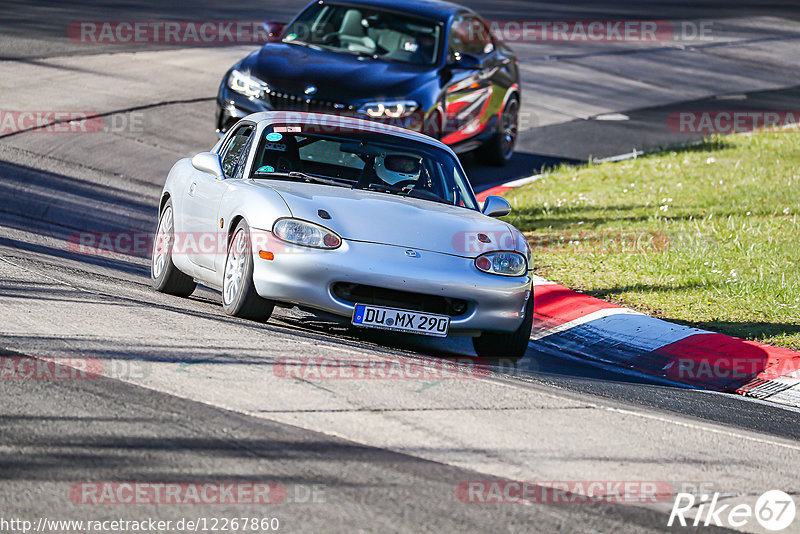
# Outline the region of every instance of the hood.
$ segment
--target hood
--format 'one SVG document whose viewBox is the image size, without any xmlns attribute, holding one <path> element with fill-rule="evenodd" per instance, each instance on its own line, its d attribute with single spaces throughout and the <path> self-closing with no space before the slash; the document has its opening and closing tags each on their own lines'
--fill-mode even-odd
<svg viewBox="0 0 800 534">
<path fill-rule="evenodd" d="M 258 181 L 259 186 L 272 188 L 284 199 L 293 217 L 320 224 L 334 231 L 346 240 L 369 242 L 466 257 L 474 257 L 491 250 L 513 250 L 515 246 L 515 237 L 507 224 L 484 215 L 477 211 L 423 200 L 382 193 L 340 187 L 271 180 Z M 488 244 L 480 243 L 476 237 L 482 232 L 492 241 Z M 327 211 L 331 217 L 330 221 L 320 218 L 317 212 L 321 209 Z"/>
<path fill-rule="evenodd" d="M 343 53 L 324 50 L 316 50 L 301 46 L 282 43 L 268 43 L 258 52 L 245 59 L 239 68 L 251 71 L 254 75 L 268 83 L 275 90 L 300 94 L 311 84 L 318 88 L 315 98 L 339 102 L 345 94 L 349 101 L 379 99 L 383 97 L 394 98 L 411 93 L 426 81 L 435 79 L 436 71 L 434 66 L 415 65 L 398 62 L 376 60 Z"/>
</svg>

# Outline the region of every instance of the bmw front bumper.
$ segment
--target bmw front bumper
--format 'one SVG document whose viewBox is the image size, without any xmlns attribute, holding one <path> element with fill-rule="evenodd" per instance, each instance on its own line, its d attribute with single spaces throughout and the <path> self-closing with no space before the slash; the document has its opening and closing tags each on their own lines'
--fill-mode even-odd
<svg viewBox="0 0 800 534">
<path fill-rule="evenodd" d="M 223 83 L 219 90 L 217 97 L 216 126 L 217 133 L 221 134 L 225 132 L 240 119 L 250 114 L 265 111 L 289 111 L 312 112 L 331 115 L 339 115 L 373 121 L 404 128 L 419 132 L 423 131 L 423 120 L 414 115 L 403 119 L 388 119 L 384 120 L 371 118 L 369 116 L 360 114 L 355 111 L 361 103 L 342 104 L 343 109 L 331 109 L 326 106 L 321 106 L 319 101 L 312 99 L 308 99 L 309 104 L 304 106 L 302 98 L 294 102 L 290 106 L 273 108 L 269 101 L 246 97 L 231 90 Z"/>
</svg>

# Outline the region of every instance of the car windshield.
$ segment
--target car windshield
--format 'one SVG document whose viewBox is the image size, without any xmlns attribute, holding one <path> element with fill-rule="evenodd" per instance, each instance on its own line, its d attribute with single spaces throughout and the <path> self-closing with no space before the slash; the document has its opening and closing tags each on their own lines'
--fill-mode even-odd
<svg viewBox="0 0 800 534">
<path fill-rule="evenodd" d="M 414 198 L 477 210 L 477 203 L 460 166 L 455 158 L 446 151 L 428 144 L 382 133 L 358 132 L 321 131 L 314 125 L 274 125 L 265 129 L 257 149 L 251 178 L 289 180 L 340 186 Z"/>
<path fill-rule="evenodd" d="M 399 13 L 368 8 L 324 3 L 318 3 L 306 10 L 284 33 L 283 42 L 305 45 L 339 52 L 413 64 L 428 65 L 434 64 L 439 52 L 441 26 L 438 22 L 408 16 Z"/>
</svg>

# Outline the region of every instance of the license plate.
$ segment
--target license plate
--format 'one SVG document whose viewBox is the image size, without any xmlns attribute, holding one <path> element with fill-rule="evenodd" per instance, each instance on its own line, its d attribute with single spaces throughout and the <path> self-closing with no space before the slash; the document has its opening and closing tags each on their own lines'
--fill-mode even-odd
<svg viewBox="0 0 800 534">
<path fill-rule="evenodd" d="M 423 313 L 399 309 L 368 305 L 356 304 L 352 321 L 355 326 L 381 329 L 439 337 L 446 337 L 449 328 L 450 316 Z"/>
</svg>

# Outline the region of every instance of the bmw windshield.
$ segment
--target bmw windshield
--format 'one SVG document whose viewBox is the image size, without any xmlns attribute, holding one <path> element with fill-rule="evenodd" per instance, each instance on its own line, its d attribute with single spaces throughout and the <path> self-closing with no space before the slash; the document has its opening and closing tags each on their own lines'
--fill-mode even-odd
<svg viewBox="0 0 800 534">
<path fill-rule="evenodd" d="M 356 55 L 370 56 L 379 59 L 422 65 L 433 65 L 438 57 L 442 28 L 437 22 L 404 15 L 399 13 L 368 8 L 324 3 L 312 6 L 299 17 L 284 33 L 283 43 L 291 43 Z"/>
<path fill-rule="evenodd" d="M 255 179 L 275 179 L 294 180 L 340 186 L 414 198 L 477 210 L 477 203 L 460 166 L 455 158 L 446 151 L 424 143 L 384 134 L 357 132 L 321 132 L 313 126 L 295 126 L 275 125 L 265 129 L 258 147 L 251 177 Z"/>
</svg>

